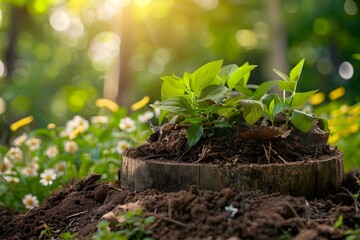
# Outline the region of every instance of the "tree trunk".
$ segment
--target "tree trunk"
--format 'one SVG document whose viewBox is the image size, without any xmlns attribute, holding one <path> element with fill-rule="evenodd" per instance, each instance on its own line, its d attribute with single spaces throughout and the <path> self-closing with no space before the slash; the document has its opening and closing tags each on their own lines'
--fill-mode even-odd
<svg viewBox="0 0 360 240">
<path fill-rule="evenodd" d="M 121 177 L 121 186 L 127 189 L 142 191 L 153 188 L 162 191 L 169 191 L 169 192 L 182 190 L 191 185 L 195 185 L 202 189 L 214 191 L 229 187 L 239 191 L 261 190 L 268 193 L 278 192 L 282 194 L 290 194 L 296 196 L 304 196 L 310 198 L 322 196 L 337 189 L 340 185 L 343 178 L 343 155 L 338 151 L 334 156 L 328 157 L 325 159 L 302 161 L 283 164 L 268 164 L 264 165 L 254 164 L 240 164 L 228 167 L 220 165 L 167 162 L 149 161 L 138 159 L 134 159 L 124 156 L 122 160 Z"/>
</svg>

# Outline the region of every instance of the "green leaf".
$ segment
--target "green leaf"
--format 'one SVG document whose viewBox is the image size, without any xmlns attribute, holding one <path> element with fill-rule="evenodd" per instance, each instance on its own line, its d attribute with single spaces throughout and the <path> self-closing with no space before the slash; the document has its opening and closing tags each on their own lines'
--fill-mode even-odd
<svg viewBox="0 0 360 240">
<path fill-rule="evenodd" d="M 239 68 L 236 64 L 229 64 L 231 65 L 227 65 L 221 68 L 220 72 L 218 76 L 219 76 L 223 84 L 225 84 L 230 76 L 231 76 L 231 74 Z"/>
<path fill-rule="evenodd" d="M 190 83 L 191 88 L 196 95 L 200 94 L 202 90 L 209 86 L 214 85 L 218 85 L 220 84 L 219 80 L 217 76 L 220 71 L 223 61 L 224 60 L 219 60 L 217 61 L 209 62 L 198 69 L 196 70 L 191 74 Z"/>
<path fill-rule="evenodd" d="M 243 86 L 238 85 L 236 86 L 235 87 L 236 91 L 242 94 L 247 97 L 251 97 L 253 96 L 253 92 L 252 90 L 248 88 Z"/>
<path fill-rule="evenodd" d="M 270 103 L 268 108 L 269 112 L 269 113 L 273 113 L 275 102 L 274 98 Z M 274 113 L 273 115 L 275 115 Z"/>
<path fill-rule="evenodd" d="M 244 83 L 243 86 L 246 86 L 248 81 L 250 77 L 250 72 L 246 74 L 245 74 L 243 78 Z M 249 62 L 245 62 L 244 64 L 239 67 L 244 67 L 249 66 Z"/>
<path fill-rule="evenodd" d="M 297 82 L 291 81 L 278 81 L 278 85 L 280 90 L 284 91 L 288 91 L 292 93 L 294 93 L 297 85 Z"/>
<path fill-rule="evenodd" d="M 290 81 L 296 81 L 296 83 L 299 79 L 301 74 L 305 59 L 303 58 L 290 72 Z"/>
<path fill-rule="evenodd" d="M 264 109 L 263 105 L 260 101 L 252 100 L 248 100 L 244 99 L 240 101 L 240 102 L 242 106 L 242 113 L 244 118 L 246 122 L 250 125 L 254 124 L 255 122 L 259 120 L 263 113 Z"/>
<path fill-rule="evenodd" d="M 189 127 L 187 136 L 188 142 L 189 147 L 190 147 L 196 144 L 200 139 L 203 133 L 203 126 L 200 124 L 193 124 Z"/>
<path fill-rule="evenodd" d="M 299 108 L 303 106 L 310 98 L 311 96 L 315 94 L 318 90 L 312 90 L 314 91 L 302 92 L 297 92 L 292 95 L 292 100 L 290 104 L 291 107 L 295 108 Z"/>
<path fill-rule="evenodd" d="M 217 121 L 213 127 L 216 128 L 231 128 L 232 126 L 230 123 L 222 121 L 218 121 L 218 123 Z"/>
<path fill-rule="evenodd" d="M 206 87 L 201 93 L 199 97 L 198 101 L 211 100 L 217 104 L 221 102 L 225 97 L 226 92 L 227 94 L 228 89 L 226 86 L 220 85 L 211 85 L 213 86 Z"/>
<path fill-rule="evenodd" d="M 181 78 L 177 76 L 173 75 L 174 76 L 167 76 L 161 77 L 161 80 L 163 80 L 162 87 L 162 91 L 161 89 L 162 95 L 162 100 L 177 96 L 183 96 L 186 89 L 186 88 Z"/>
<path fill-rule="evenodd" d="M 165 100 L 159 103 L 153 104 L 151 106 L 170 112 L 177 114 L 189 115 L 192 111 L 192 109 L 189 104 L 186 98 L 182 96 L 176 96 L 178 97 L 173 97 Z"/>
<path fill-rule="evenodd" d="M 311 128 L 313 124 L 313 119 L 312 115 L 306 113 L 301 111 L 295 110 L 292 113 L 291 117 L 291 121 L 294 126 L 298 129 L 303 132 L 308 132 Z"/>
<path fill-rule="evenodd" d="M 239 67 L 236 71 L 232 73 L 227 82 L 227 84 L 230 92 L 236 85 L 240 84 L 238 85 L 245 87 L 247 82 L 245 82 L 244 77 L 247 74 L 255 68 L 258 67 L 255 65 L 252 65 L 248 66 L 243 66 Z"/>
<path fill-rule="evenodd" d="M 273 70 L 277 75 L 281 77 L 282 80 L 286 81 L 290 81 L 289 77 L 286 75 L 288 74 L 286 74 L 281 71 L 277 69 L 273 69 Z"/>
<path fill-rule="evenodd" d="M 192 91 L 191 90 L 190 82 L 191 76 L 191 74 L 187 72 L 184 72 L 183 77 L 184 86 L 185 86 L 188 92 Z"/>
<path fill-rule="evenodd" d="M 270 90 L 277 85 L 278 80 L 273 80 L 271 81 L 267 81 L 259 85 L 257 89 L 256 89 L 254 93 L 254 98 L 252 99 L 259 100 Z"/>
<path fill-rule="evenodd" d="M 329 126 L 328 121 L 324 118 L 320 118 L 319 116 L 318 120 L 318 124 L 319 128 L 325 132 L 328 132 L 329 130 Z"/>
<path fill-rule="evenodd" d="M 267 106 L 269 106 L 272 100 L 273 101 L 274 99 L 274 103 L 275 105 L 283 102 L 281 101 L 280 97 L 276 94 L 270 94 L 266 96 L 262 99 L 262 102 Z"/>
</svg>

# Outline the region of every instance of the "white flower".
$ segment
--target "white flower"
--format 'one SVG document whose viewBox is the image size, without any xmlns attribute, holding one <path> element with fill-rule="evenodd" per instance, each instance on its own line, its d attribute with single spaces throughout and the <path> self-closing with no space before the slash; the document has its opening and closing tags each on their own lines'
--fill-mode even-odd
<svg viewBox="0 0 360 240">
<path fill-rule="evenodd" d="M 77 152 L 79 149 L 79 148 L 76 142 L 72 141 L 66 141 L 64 144 L 64 148 L 65 152 L 73 154 Z"/>
<path fill-rule="evenodd" d="M 16 172 L 10 171 L 7 173 L 5 173 L 7 174 L 3 176 L 6 181 L 10 183 L 17 183 L 19 182 L 19 178 L 13 175 L 16 175 Z"/>
<path fill-rule="evenodd" d="M 34 156 L 33 161 L 33 162 L 28 163 L 28 167 L 30 167 L 36 170 L 39 170 L 39 164 L 35 161 L 39 161 L 37 160 L 36 159 Z"/>
<path fill-rule="evenodd" d="M 27 145 L 29 147 L 30 151 L 35 151 L 39 149 L 40 149 L 41 141 L 41 139 L 33 137 L 33 138 L 28 139 L 25 143 L 25 145 Z"/>
<path fill-rule="evenodd" d="M 56 157 L 59 152 L 59 151 L 56 145 L 53 145 L 49 147 L 45 152 L 46 156 L 48 156 L 50 158 Z"/>
<path fill-rule="evenodd" d="M 87 130 L 89 126 L 89 122 L 85 119 L 78 115 L 75 115 L 73 119 L 69 120 L 66 124 L 66 126 L 65 128 L 68 133 L 71 133 L 75 131 L 76 130 L 82 133 L 86 131 Z"/>
<path fill-rule="evenodd" d="M 56 178 L 56 174 L 53 169 L 45 169 L 43 173 L 40 174 L 41 179 L 40 181 L 44 186 L 51 185 Z"/>
<path fill-rule="evenodd" d="M 147 111 L 142 114 L 138 116 L 138 120 L 142 123 L 146 123 L 146 122 L 154 117 L 154 112 L 151 111 Z"/>
<path fill-rule="evenodd" d="M 12 143 L 13 143 L 14 146 L 18 147 L 22 145 L 25 141 L 27 139 L 27 135 L 28 134 L 24 133 L 23 134 L 14 139 Z"/>
<path fill-rule="evenodd" d="M 18 161 L 22 160 L 23 156 L 23 153 L 21 149 L 17 147 L 11 147 L 7 153 L 6 156 L 10 159 L 14 161 Z"/>
<path fill-rule="evenodd" d="M 10 172 L 13 166 L 12 165 L 11 161 L 6 157 L 4 157 L 2 161 L 0 163 L 0 174 L 2 173 L 6 173 Z"/>
<path fill-rule="evenodd" d="M 131 132 L 135 130 L 136 129 L 135 125 L 135 121 L 128 117 L 126 117 L 122 119 L 121 118 L 119 126 L 120 128 L 121 129 L 127 132 Z"/>
<path fill-rule="evenodd" d="M 126 141 L 119 141 L 117 145 L 116 150 L 119 154 L 123 154 L 123 152 L 131 145 Z"/>
<path fill-rule="evenodd" d="M 70 133 L 65 129 L 66 130 L 62 130 L 59 134 L 59 135 L 61 138 L 66 137 L 68 137 Z"/>
<path fill-rule="evenodd" d="M 91 123 L 94 124 L 104 124 L 108 123 L 108 117 L 106 116 L 92 116 L 91 119 Z"/>
<path fill-rule="evenodd" d="M 29 166 L 26 167 L 22 169 L 22 173 L 26 176 L 31 177 L 36 177 L 37 175 L 37 169 L 35 169 Z"/>
<path fill-rule="evenodd" d="M 65 173 L 66 169 L 66 162 L 62 161 L 60 162 L 58 162 L 55 167 L 55 171 L 57 176 L 61 176 Z"/>
<path fill-rule="evenodd" d="M 33 208 L 38 206 L 39 205 L 39 201 L 38 201 L 37 197 L 30 194 L 29 194 L 25 195 L 25 196 L 22 201 L 26 208 L 29 209 L 33 209 Z"/>
</svg>

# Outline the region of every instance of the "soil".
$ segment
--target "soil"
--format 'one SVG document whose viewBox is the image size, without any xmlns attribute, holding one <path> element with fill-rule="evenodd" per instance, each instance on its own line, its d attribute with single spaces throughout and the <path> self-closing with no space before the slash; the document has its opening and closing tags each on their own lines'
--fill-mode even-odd
<svg viewBox="0 0 360 240">
<path fill-rule="evenodd" d="M 77 239 L 91 239 L 91 235 L 96 229 L 96 225 L 104 214 L 115 210 L 117 206 L 139 201 L 142 208 L 144 216 L 155 216 L 157 220 L 148 227 L 153 231 L 153 239 L 276 239 L 290 235 L 296 240 L 327 239 L 345 239 L 345 232 L 350 229 L 360 229 L 360 218 L 359 203 L 353 196 L 360 191 L 360 185 L 356 182 L 360 177 L 360 170 L 353 170 L 346 175 L 340 190 L 321 199 L 309 199 L 274 193 L 266 194 L 259 191 L 243 192 L 237 192 L 228 188 L 218 191 L 206 191 L 191 187 L 186 190 L 170 193 L 165 193 L 149 190 L 142 192 L 135 192 L 118 188 L 115 183 L 98 183 L 100 175 L 91 175 L 77 182 L 72 183 L 55 193 L 40 206 L 25 213 L 16 213 L 0 207 L 0 239 L 40 239 L 40 232 L 45 229 L 45 225 L 52 230 L 53 236 L 56 240 L 60 233 L 69 232 L 77 232 Z M 343 218 L 343 224 L 336 229 L 333 225 L 341 214 Z M 231 205 L 238 210 L 232 215 L 224 209 Z"/>
<path fill-rule="evenodd" d="M 233 128 L 217 128 L 212 132 L 205 130 L 199 142 L 190 148 L 187 143 L 187 130 L 188 126 L 183 124 L 166 124 L 159 127 L 155 127 L 154 132 L 149 138 L 148 143 L 135 148 L 131 148 L 126 151 L 125 155 L 132 158 L 147 159 L 155 159 L 158 161 L 172 161 L 192 163 L 229 164 L 235 163 L 239 164 L 243 163 L 247 164 L 252 163 L 261 164 L 280 163 L 300 161 L 311 159 L 320 159 L 324 157 L 333 155 L 336 150 L 331 148 L 327 142 L 330 133 L 322 131 L 318 125 L 314 124 L 309 132 L 304 133 L 289 125 L 279 122 L 277 127 L 270 126 L 264 119 L 256 124 L 250 127 L 240 120 L 232 124 Z"/>
</svg>

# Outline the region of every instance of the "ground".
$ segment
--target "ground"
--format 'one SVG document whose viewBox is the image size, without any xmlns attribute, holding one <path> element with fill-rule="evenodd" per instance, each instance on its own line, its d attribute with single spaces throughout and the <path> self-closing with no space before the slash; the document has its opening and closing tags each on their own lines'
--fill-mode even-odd
<svg viewBox="0 0 360 240">
<path fill-rule="evenodd" d="M 326 239 L 343 239 L 350 234 L 349 230 L 360 229 L 360 208 L 357 195 L 360 191 L 360 170 L 353 170 L 345 176 L 339 189 L 318 199 L 309 199 L 276 193 L 267 193 L 259 191 L 238 191 L 228 188 L 217 191 L 200 190 L 195 186 L 176 192 L 162 192 L 152 189 L 140 192 L 123 189 L 114 182 L 99 182 L 100 175 L 91 175 L 79 181 L 74 181 L 53 194 L 40 206 L 27 212 L 17 213 L 0 207 L 0 239 L 39 239 L 43 230 L 48 230 L 55 239 L 63 232 L 77 233 L 77 239 L 91 239 L 92 234 L 97 230 L 96 226 L 105 214 L 119 211 L 119 206 L 135 203 L 143 208 L 143 217 L 154 216 L 157 220 L 147 227 L 153 231 L 153 239 L 238 239 L 289 239 L 290 236 L 297 240 Z M 127 151 L 127 155 L 161 159 L 172 159 L 183 162 L 222 163 L 230 162 L 234 164 L 249 163 L 267 164 L 272 163 L 286 163 L 290 161 L 302 161 L 308 159 L 315 159 L 322 156 L 334 154 L 337 149 L 331 149 L 327 143 L 328 135 L 315 126 L 307 135 L 280 127 L 274 128 L 265 125 L 246 129 L 239 125 L 237 129 L 218 129 L 214 133 L 206 132 L 197 145 L 189 148 L 186 143 L 186 126 L 178 129 L 174 125 L 156 130 L 150 138 L 150 143 L 141 147 Z M 214 134 L 210 140 L 206 135 Z M 360 238 L 359 234 L 353 238 Z"/>
<path fill-rule="evenodd" d="M 142 208 L 144 216 L 156 216 L 156 221 L 148 227 L 154 232 L 153 239 L 276 239 L 290 235 L 299 240 L 304 239 L 344 239 L 346 230 L 360 228 L 360 221 L 359 202 L 355 201 L 353 195 L 360 190 L 356 181 L 360 176 L 360 171 L 353 171 L 346 175 L 340 190 L 321 199 L 308 199 L 275 193 L 266 194 L 259 191 L 241 192 L 236 192 L 229 188 L 218 191 L 206 191 L 191 187 L 187 190 L 170 193 L 166 193 L 150 190 L 138 193 L 120 188 L 115 183 L 98 183 L 99 175 L 92 175 L 77 182 L 70 184 L 54 194 L 39 207 L 24 213 L 16 213 L 0 207 L 0 239 L 39 239 L 41 231 L 45 229 L 45 223 L 55 237 L 64 232 L 77 232 L 78 239 L 91 239 L 91 234 L 96 230 L 96 226 L 103 215 L 113 210 L 118 206 L 139 201 Z M 233 216 L 224 208 L 231 205 L 238 210 Z M 343 224 L 335 229 L 334 224 L 341 214 L 343 218 Z"/>
</svg>

